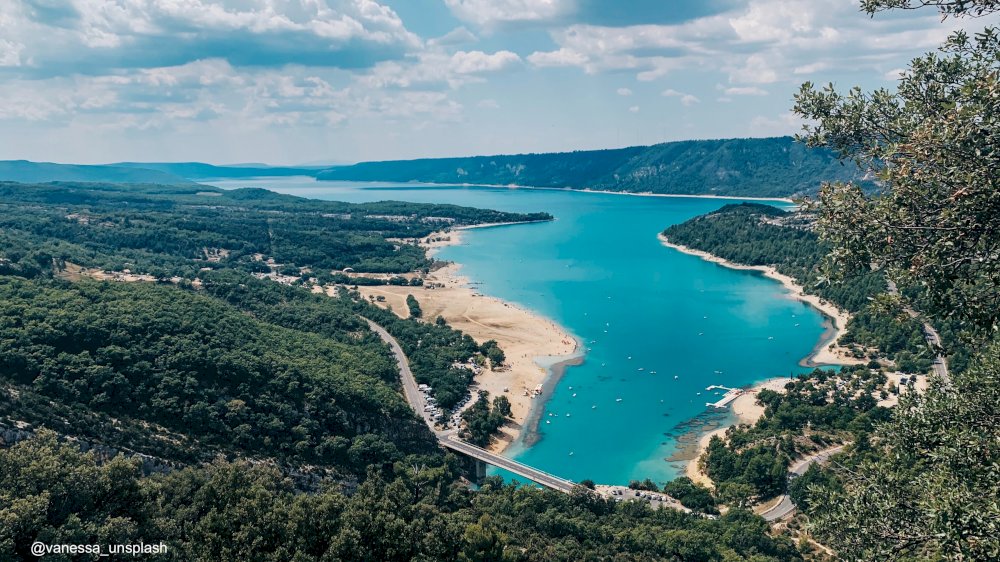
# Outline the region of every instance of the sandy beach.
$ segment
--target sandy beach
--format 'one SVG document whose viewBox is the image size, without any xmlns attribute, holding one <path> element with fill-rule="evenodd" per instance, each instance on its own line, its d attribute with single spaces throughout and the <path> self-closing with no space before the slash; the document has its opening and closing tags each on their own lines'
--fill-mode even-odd
<svg viewBox="0 0 1000 562">
<path fill-rule="evenodd" d="M 425 287 L 373 286 L 358 287 L 363 296 L 383 297 L 384 301 L 377 304 L 389 307 L 398 315 L 405 317 L 409 313 L 404 299 L 411 293 L 419 302 L 425 318 L 432 320 L 441 315 L 450 326 L 471 336 L 479 343 L 492 339 L 497 341 L 506 355 L 509 368 L 498 371 L 486 369 L 476 377 L 475 382 L 479 389 L 487 390 L 491 396 L 504 395 L 511 401 L 513 421 L 502 429 L 502 434 L 489 448 L 495 452 L 502 451 L 519 437 L 535 401 L 541 399 L 533 393 L 546 379 L 548 371 L 536 362 L 536 358 L 564 357 L 568 358 L 574 355 L 578 346 L 576 339 L 555 323 L 533 312 L 496 298 L 482 295 L 469 286 L 469 280 L 458 274 L 460 265 L 451 264 L 430 273 L 424 280 Z M 455 229 L 449 232 L 436 234 L 428 237 L 433 241 L 425 245 L 431 250 L 459 242 L 461 230 Z"/>
<path fill-rule="evenodd" d="M 804 288 L 789 276 L 779 273 L 773 266 L 752 266 L 735 263 L 703 251 L 672 243 L 661 233 L 657 237 L 666 246 L 677 250 L 732 269 L 757 271 L 768 277 L 781 283 L 794 298 L 808 304 L 822 313 L 830 322 L 829 328 L 812 352 L 800 362 L 803 366 L 838 365 L 849 365 L 865 363 L 864 361 L 853 357 L 849 350 L 837 344 L 841 336 L 845 333 L 850 314 L 822 298 L 805 292 Z"/>
<path fill-rule="evenodd" d="M 751 387 L 733 401 L 730 406 L 738 424 L 753 425 L 764 415 L 764 407 L 757 403 L 757 394 L 762 390 L 766 389 L 784 393 L 784 386 L 793 379 L 787 378 L 776 378 L 766 380 Z M 726 425 L 705 433 L 699 439 L 696 453 L 693 459 L 689 460 L 685 467 L 685 474 L 695 482 L 710 488 L 714 487 L 714 482 L 700 469 L 699 460 L 706 450 L 712 437 L 717 435 L 723 437 L 730 426 Z"/>
</svg>

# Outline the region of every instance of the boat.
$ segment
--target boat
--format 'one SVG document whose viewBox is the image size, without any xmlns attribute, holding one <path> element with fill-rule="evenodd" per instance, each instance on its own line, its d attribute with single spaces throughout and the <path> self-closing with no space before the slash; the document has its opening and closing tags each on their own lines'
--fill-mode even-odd
<svg viewBox="0 0 1000 562">
<path fill-rule="evenodd" d="M 621 402 L 622 400 L 622 398 L 618 398 L 617 397 L 616 402 Z"/>
<path fill-rule="evenodd" d="M 639 370 L 637 371 L 644 371 L 645 369 L 641 367 L 637 369 Z"/>
</svg>

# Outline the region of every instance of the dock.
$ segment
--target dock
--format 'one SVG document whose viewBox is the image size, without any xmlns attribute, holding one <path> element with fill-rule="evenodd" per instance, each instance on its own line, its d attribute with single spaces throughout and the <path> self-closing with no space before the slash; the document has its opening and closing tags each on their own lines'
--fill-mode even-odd
<svg viewBox="0 0 1000 562">
<path fill-rule="evenodd" d="M 725 390 L 727 391 L 720 400 L 713 403 L 707 401 L 706 406 L 718 408 L 724 408 L 745 392 L 744 390 L 736 388 L 730 388 L 719 385 L 712 385 L 707 387 L 706 386 L 706 391 L 711 391 L 717 389 Z"/>
</svg>

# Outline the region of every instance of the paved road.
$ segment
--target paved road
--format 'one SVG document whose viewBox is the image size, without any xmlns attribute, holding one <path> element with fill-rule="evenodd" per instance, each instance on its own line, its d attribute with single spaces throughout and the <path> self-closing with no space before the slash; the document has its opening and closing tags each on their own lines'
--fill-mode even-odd
<svg viewBox="0 0 1000 562">
<path fill-rule="evenodd" d="M 844 444 L 822 450 L 796 462 L 791 467 L 789 471 L 789 479 L 800 476 L 805 473 L 812 464 L 817 463 L 824 463 L 833 455 L 841 451 L 844 448 Z M 781 497 L 781 501 L 776 505 L 760 514 L 765 520 L 771 522 L 780 520 L 791 514 L 796 508 L 789 496 L 786 494 Z"/>
<path fill-rule="evenodd" d="M 456 430 L 439 431 L 435 427 L 435 423 L 430 414 L 424 410 L 425 403 L 423 395 L 419 390 L 407 359 L 397 340 L 382 327 L 370 320 L 363 318 L 369 325 L 391 348 L 399 366 L 405 396 L 408 402 L 423 418 L 442 446 L 491 465 L 501 468 L 546 487 L 568 493 L 575 487 L 575 483 L 501 456 L 492 453 L 458 438 Z"/>
<path fill-rule="evenodd" d="M 397 340 L 393 337 L 381 326 L 366 318 L 363 318 L 375 332 L 379 335 L 381 339 L 389 345 L 394 354 L 400 370 L 405 398 L 414 410 L 420 415 L 431 430 L 435 432 L 435 423 L 430 413 L 423 409 L 426 405 L 423 394 L 419 390 L 414 376 L 411 370 L 407 359 Z"/>
<path fill-rule="evenodd" d="M 937 354 L 932 365 L 933 372 L 941 378 L 946 385 L 950 384 L 950 378 L 946 359 L 942 354 Z M 925 339 L 930 347 L 934 350 L 941 349 L 941 340 L 939 334 L 929 322 L 923 320 L 923 330 Z M 899 293 L 896 285 L 892 280 L 887 280 L 888 290 L 890 294 L 898 295 Z M 919 313 L 910 307 L 904 307 L 905 312 L 912 318 L 920 319 Z"/>
</svg>

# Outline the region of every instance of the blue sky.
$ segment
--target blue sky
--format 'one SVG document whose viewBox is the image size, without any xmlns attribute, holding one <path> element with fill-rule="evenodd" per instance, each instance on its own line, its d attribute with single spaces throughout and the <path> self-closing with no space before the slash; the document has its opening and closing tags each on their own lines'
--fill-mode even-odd
<svg viewBox="0 0 1000 562">
<path fill-rule="evenodd" d="M 789 112 L 792 96 L 803 81 L 890 88 L 910 58 L 936 47 L 954 28 L 980 29 L 993 20 L 942 20 L 931 9 L 871 17 L 859 13 L 854 0 L 5 0 L 0 3 L 0 158 L 93 163 L 121 160 L 298 163 L 604 148 L 694 138 L 766 136 L 794 133 L 800 125 Z"/>
</svg>

